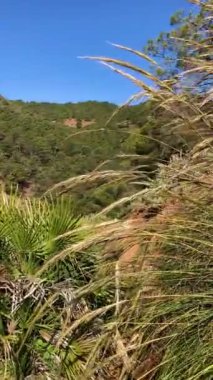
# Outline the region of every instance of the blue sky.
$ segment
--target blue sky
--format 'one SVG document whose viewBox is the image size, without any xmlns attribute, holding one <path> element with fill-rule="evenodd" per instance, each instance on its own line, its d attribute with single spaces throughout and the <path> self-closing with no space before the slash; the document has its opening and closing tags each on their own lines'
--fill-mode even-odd
<svg viewBox="0 0 213 380">
<path fill-rule="evenodd" d="M 0 44 L 1 48 L 0 71 L 0 94 L 10 99 L 15 99 L 62 102 L 92 100 L 103 100 L 120 103 L 126 100 L 134 91 L 132 85 L 125 80 L 95 62 L 80 60 L 76 57 L 84 55 L 100 55 L 124 57 L 123 53 L 117 51 L 105 41 L 123 44 L 139 49 L 144 45 L 148 38 L 156 36 L 160 31 L 169 29 L 169 18 L 177 9 L 189 9 L 189 4 L 184 0 L 5 0 L 0 2 Z"/>
</svg>

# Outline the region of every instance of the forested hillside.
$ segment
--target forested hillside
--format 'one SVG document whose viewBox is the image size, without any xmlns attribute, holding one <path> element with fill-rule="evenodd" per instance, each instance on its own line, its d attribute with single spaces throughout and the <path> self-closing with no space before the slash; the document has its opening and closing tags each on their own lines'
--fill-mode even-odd
<svg viewBox="0 0 213 380">
<path fill-rule="evenodd" d="M 130 159 L 123 160 L 117 156 L 134 151 L 134 147 L 128 146 L 129 137 L 128 124 L 124 119 L 124 124 L 120 128 L 118 118 L 106 125 L 116 108 L 113 104 L 93 102 L 78 104 L 67 104 L 63 105 L 43 103 L 26 103 L 19 101 L 11 101 L 1 98 L 0 103 L 0 151 L 1 155 L 0 170 L 2 182 L 7 190 L 11 190 L 11 184 L 15 189 L 17 185 L 20 193 L 24 195 L 41 195 L 57 183 L 71 177 L 97 170 L 99 165 L 108 170 L 130 167 Z M 94 195 L 93 204 L 97 203 L 97 207 L 109 203 L 116 198 L 123 188 L 119 184 L 115 184 L 108 189 L 104 189 Z M 66 120 L 76 120 L 76 125 L 72 126 L 67 125 Z M 80 190 L 75 194 L 80 198 L 84 197 Z M 90 125 L 84 126 L 83 121 L 92 121 Z M 92 209 L 92 205 L 88 204 L 88 208 Z M 87 198 L 84 203 L 88 203 Z"/>
<path fill-rule="evenodd" d="M 12 101 L 0 98 L 0 172 L 2 184 L 7 191 L 11 191 L 11 186 L 18 189 L 22 195 L 41 195 L 56 184 L 69 178 L 94 171 L 98 171 L 100 166 L 102 170 L 125 170 L 135 168 L 153 178 L 158 162 L 166 162 L 173 153 L 179 149 L 187 150 L 193 141 L 185 136 L 178 136 L 172 129 L 165 125 L 167 115 L 155 110 L 154 104 L 148 101 L 136 106 L 127 106 L 120 110 L 115 105 L 108 103 L 89 102 L 74 104 L 59 104 Z M 121 184 L 119 180 L 115 180 L 110 184 L 103 183 L 99 189 L 90 191 L 90 186 L 83 190 L 79 188 L 72 191 L 72 195 L 81 205 L 83 211 L 94 211 L 129 193 L 132 187 Z"/>
<path fill-rule="evenodd" d="M 1 135 L 0 144 L 1 157 L 0 166 L 1 178 L 7 189 L 18 186 L 19 192 L 25 195 L 40 195 L 56 184 L 71 177 L 98 170 L 99 165 L 106 170 L 131 168 L 132 163 L 131 154 L 147 154 L 154 144 L 149 141 L 144 141 L 141 135 L 141 129 L 146 121 L 146 105 L 141 105 L 139 116 L 137 112 L 125 111 L 126 114 L 115 117 L 106 127 L 106 123 L 116 109 L 114 105 L 105 103 L 91 102 L 80 104 L 70 104 L 64 105 L 15 102 L 7 101 L 2 98 L 0 107 L 0 131 Z M 125 186 L 116 181 L 112 184 L 104 184 L 97 191 L 84 188 L 83 193 L 81 187 L 72 192 L 73 197 L 81 203 L 82 211 L 93 211 L 108 204 L 124 194 L 127 190 Z M 67 125 L 66 120 L 77 120 L 75 127 Z M 84 127 L 81 120 L 93 121 L 91 125 Z M 145 144 L 147 150 L 142 152 Z M 138 164 L 141 164 L 139 159 Z"/>
<path fill-rule="evenodd" d="M 93 170 L 99 164 L 101 159 L 105 159 L 114 153 L 114 146 L 118 146 L 118 137 L 109 139 L 108 134 L 103 140 L 103 132 L 99 130 L 103 123 L 114 109 L 113 105 L 97 104 L 73 105 L 38 104 L 34 103 L 12 102 L 1 99 L 0 109 L 1 115 L 0 121 L 1 141 L 1 174 L 4 180 L 22 185 L 30 181 L 34 187 L 34 192 L 40 194 L 55 183 L 73 175 L 79 174 L 89 170 Z M 85 135 L 79 134 L 75 135 L 77 131 L 64 125 L 64 121 L 70 117 L 95 119 L 96 123 L 91 128 L 95 131 Z M 73 109 L 78 109 L 78 115 L 74 116 Z M 103 142 L 100 153 L 100 142 Z"/>
</svg>

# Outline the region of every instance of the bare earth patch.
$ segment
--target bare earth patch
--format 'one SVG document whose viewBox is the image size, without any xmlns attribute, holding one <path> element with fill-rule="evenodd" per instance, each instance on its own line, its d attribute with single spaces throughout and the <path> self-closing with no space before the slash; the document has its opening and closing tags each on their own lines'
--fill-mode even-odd
<svg viewBox="0 0 213 380">
<path fill-rule="evenodd" d="M 76 128 L 77 127 L 78 119 L 74 118 L 68 118 L 64 120 L 64 125 L 72 128 Z M 81 126 L 84 128 L 94 124 L 95 122 L 95 120 L 83 120 L 85 119 L 81 120 Z"/>
</svg>

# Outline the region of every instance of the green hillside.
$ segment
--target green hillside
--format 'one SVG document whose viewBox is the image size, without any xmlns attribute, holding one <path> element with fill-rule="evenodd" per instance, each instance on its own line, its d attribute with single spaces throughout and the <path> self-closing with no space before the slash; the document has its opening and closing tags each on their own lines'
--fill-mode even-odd
<svg viewBox="0 0 213 380">
<path fill-rule="evenodd" d="M 164 125 L 164 121 L 168 115 L 156 111 L 153 102 L 148 102 L 135 106 L 128 106 L 121 110 L 115 105 L 105 102 L 101 103 L 92 101 L 74 104 L 70 103 L 64 104 L 9 101 L 2 97 L 0 101 L 0 173 L 2 182 L 6 191 L 11 191 L 11 186 L 18 189 L 22 195 L 41 195 L 58 183 L 78 175 L 82 175 L 99 170 L 139 170 L 144 176 L 153 177 L 158 163 L 167 161 L 171 155 L 178 149 L 188 149 L 187 138 L 179 137 Z M 72 196 L 80 206 L 81 212 L 94 211 L 106 206 L 120 197 L 130 193 L 132 185 L 125 185 L 114 179 L 105 181 L 99 181 L 100 188 L 90 190 L 90 186 L 72 189 Z M 190 144 L 194 141 L 190 138 Z"/>
<path fill-rule="evenodd" d="M 129 137 L 124 128 L 117 127 L 117 121 L 113 121 L 105 128 L 105 124 L 115 110 L 117 106 L 107 103 L 90 102 L 75 104 L 26 103 L 19 101 L 11 101 L 1 98 L 0 105 L 0 175 L 6 190 L 18 186 L 19 192 L 25 195 L 40 195 L 59 182 L 80 174 L 84 174 L 97 169 L 99 165 L 105 162 L 104 168 L 108 170 L 122 167 L 129 168 L 130 161 L 122 163 L 115 155 L 124 154 L 128 149 L 124 146 Z M 117 184 L 110 187 L 108 195 L 106 189 L 100 190 L 100 195 L 96 195 L 93 204 L 97 203 L 97 207 L 104 206 L 117 197 L 122 190 Z M 75 128 L 65 125 L 65 119 L 75 118 L 77 123 Z M 78 199 L 86 202 L 85 194 L 78 190 L 75 195 Z M 91 124 L 86 127 L 82 125 L 82 120 L 87 121 L 93 120 Z M 90 203 L 86 207 L 91 208 Z"/>
<path fill-rule="evenodd" d="M 2 99 L 0 106 L 0 127 L 1 139 L 0 143 L 1 157 L 1 165 L 0 169 L 3 180 L 9 183 L 17 183 L 21 186 L 26 182 L 31 181 L 34 186 L 34 192 L 40 194 L 54 184 L 71 176 L 91 170 L 95 169 L 101 160 L 105 160 L 112 156 L 120 143 L 122 138 L 119 132 L 109 128 L 110 133 L 98 130 L 104 127 L 104 123 L 114 110 L 114 106 L 109 104 L 93 104 L 65 105 L 13 102 Z M 70 117 L 95 119 L 96 123 L 92 127 L 87 129 L 86 133 L 81 133 L 75 136 L 77 131 L 64 125 L 64 120 Z M 77 110 L 74 117 L 74 110 Z"/>
</svg>

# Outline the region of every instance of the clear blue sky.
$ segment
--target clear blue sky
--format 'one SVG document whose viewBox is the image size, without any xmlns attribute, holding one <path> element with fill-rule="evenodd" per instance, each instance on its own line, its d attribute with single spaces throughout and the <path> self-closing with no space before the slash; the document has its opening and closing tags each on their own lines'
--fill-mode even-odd
<svg viewBox="0 0 213 380">
<path fill-rule="evenodd" d="M 156 36 L 159 32 L 169 28 L 169 18 L 175 10 L 190 8 L 186 0 L 0 0 L 0 45 L 1 49 L 0 70 L 0 94 L 10 99 L 15 99 L 62 102 L 92 100 L 105 100 L 119 103 L 125 101 L 133 91 L 132 85 L 100 65 L 94 62 L 76 59 L 80 55 L 92 55 L 123 56 L 122 52 L 118 52 L 105 41 L 110 41 L 141 49 L 148 38 Z"/>
</svg>

